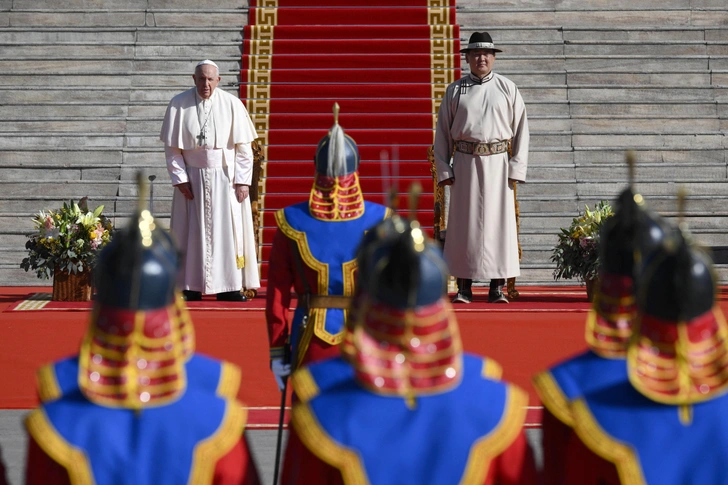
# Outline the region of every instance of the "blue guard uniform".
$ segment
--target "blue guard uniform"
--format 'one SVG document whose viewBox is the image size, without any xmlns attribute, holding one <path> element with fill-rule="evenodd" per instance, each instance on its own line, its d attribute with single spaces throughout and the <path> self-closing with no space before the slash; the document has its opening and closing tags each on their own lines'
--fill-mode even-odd
<svg viewBox="0 0 728 485">
<path fill-rule="evenodd" d="M 609 384 L 587 389 L 569 403 L 568 409 L 575 438 L 569 447 L 569 456 L 563 467 L 562 484 L 650 484 L 669 485 L 728 484 L 725 465 L 728 461 L 728 449 L 725 442 L 728 435 L 728 340 L 728 329 L 723 315 L 715 300 L 716 280 L 709 257 L 689 243 L 682 232 L 676 231 L 664 240 L 662 245 L 647 264 L 639 282 L 637 295 L 638 311 L 633 337 L 627 346 L 626 359 L 604 369 L 612 373 Z"/>
<path fill-rule="evenodd" d="M 417 224 L 394 216 L 367 233 L 358 254 L 360 292 L 354 303 L 351 325 L 346 327 L 341 356 L 308 365 L 294 374 L 292 383 L 299 400 L 293 406 L 291 431 L 284 463 L 282 484 L 387 484 L 410 483 L 454 484 L 535 483 L 535 466 L 522 429 L 528 400 L 526 392 L 500 380 L 501 368 L 490 359 L 464 354 L 454 313 L 445 297 L 448 271 L 438 248 L 427 240 Z"/>
<path fill-rule="evenodd" d="M 569 454 L 569 444 L 572 440 L 573 418 L 569 409 L 572 402 L 591 390 L 606 388 L 619 381 L 620 369 L 624 368 L 624 360 L 637 310 L 635 296 L 637 281 L 645 262 L 650 259 L 669 230 L 661 218 L 646 208 L 642 197 L 629 188 L 621 193 L 617 200 L 615 214 L 606 221 L 601 232 L 600 258 L 601 262 L 598 282 L 592 306 L 587 318 L 585 334 L 588 350 L 555 366 L 547 371 L 539 374 L 534 378 L 534 385 L 544 405 L 543 433 L 544 467 L 542 473 L 544 484 L 562 484 L 563 470 Z"/>
<path fill-rule="evenodd" d="M 26 483 L 51 485 L 71 483 L 149 485 L 189 483 L 202 484 L 257 484 L 258 476 L 243 434 L 247 412 L 235 399 L 240 373 L 234 366 L 194 354 L 194 334 L 192 324 L 175 289 L 179 254 L 168 234 L 155 226 L 151 213 L 140 210 L 131 226 L 115 235 L 99 256 L 97 268 L 97 296 L 89 327 L 77 356 L 44 367 L 39 373 L 39 393 L 43 404 L 26 418 L 25 424 L 30 438 Z"/>
<path fill-rule="evenodd" d="M 390 211 L 382 205 L 364 200 L 358 177 L 359 153 L 355 141 L 336 122 L 329 133 L 320 140 L 314 157 L 315 177 L 309 200 L 277 211 L 275 217 L 278 228 L 274 237 L 269 261 L 266 311 L 271 361 L 283 358 L 290 343 L 293 366 L 337 355 L 355 286 L 356 270 L 356 249 L 364 233 L 390 215 Z M 288 312 L 293 288 L 298 298 L 298 305 L 289 324 Z"/>
</svg>

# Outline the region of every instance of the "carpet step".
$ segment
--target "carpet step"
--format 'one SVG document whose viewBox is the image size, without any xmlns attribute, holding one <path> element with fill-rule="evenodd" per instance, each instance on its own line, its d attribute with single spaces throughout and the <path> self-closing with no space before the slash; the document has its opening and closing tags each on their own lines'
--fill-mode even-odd
<svg viewBox="0 0 728 485">
<path fill-rule="evenodd" d="M 293 114 L 322 113 L 331 114 L 333 103 L 337 102 L 340 106 L 342 115 L 346 113 L 366 113 L 370 114 L 399 113 L 432 113 L 440 103 L 430 97 L 416 98 L 410 97 L 390 98 L 384 103 L 377 103 L 368 98 L 360 96 L 356 96 L 346 99 L 335 98 L 303 99 L 290 98 L 286 99 L 269 99 L 265 100 L 270 106 L 269 113 Z M 243 85 L 241 96 L 248 104 L 246 89 Z"/>
<path fill-rule="evenodd" d="M 275 13 L 277 24 L 282 25 L 415 25 L 428 25 L 430 18 L 430 10 L 442 20 L 441 11 L 451 23 L 455 23 L 455 8 L 422 8 L 392 7 L 388 6 L 374 9 L 361 7 L 340 8 L 334 7 L 326 8 L 324 15 L 320 8 L 290 7 L 275 8 Z M 267 14 L 266 10 L 251 8 L 250 13 L 251 23 L 258 23 L 255 19 L 258 14 Z"/>
<path fill-rule="evenodd" d="M 390 144 L 413 145 L 430 143 L 433 139 L 433 127 L 422 129 L 389 129 L 385 131 L 374 129 L 349 129 L 345 127 L 345 132 L 359 144 L 368 145 L 375 144 Z M 316 145 L 326 133 L 319 129 L 315 130 L 303 129 L 284 129 L 270 128 L 267 139 L 270 145 L 284 146 L 289 145 L 302 145 L 311 144 Z"/>
<path fill-rule="evenodd" d="M 288 70 L 295 69 L 330 69 L 339 71 L 327 81 L 334 81 L 342 74 L 344 69 L 359 69 L 363 66 L 375 65 L 383 69 L 431 69 L 433 58 L 431 53 L 383 54 L 373 54 L 369 53 L 348 57 L 333 56 L 329 54 L 283 54 L 275 56 L 274 72 L 280 69 Z M 266 66 L 269 56 L 263 55 L 252 55 L 248 57 L 249 66 Z M 450 66 L 461 68 L 460 53 L 443 58 L 443 63 Z M 241 79 L 248 79 L 244 75 Z M 328 41 L 335 44 L 335 41 Z"/>
<path fill-rule="evenodd" d="M 358 25 L 355 29 L 346 25 L 313 25 L 276 25 L 273 32 L 274 38 L 278 40 L 327 40 L 336 41 L 346 39 L 394 39 L 403 40 L 430 37 L 433 27 L 429 25 Z M 243 30 L 243 37 L 247 39 L 253 38 L 261 34 L 260 26 L 246 25 Z M 460 25 L 438 25 L 436 29 L 443 29 L 454 38 L 460 38 Z M 276 53 L 276 64 L 280 58 Z M 339 61 L 345 61 L 342 57 Z M 421 4 L 418 0 L 414 0 Z"/>
<path fill-rule="evenodd" d="M 365 42 L 360 39 L 344 39 L 333 42 L 321 39 L 301 40 L 274 39 L 272 43 L 268 40 L 244 39 L 243 44 L 244 53 L 255 53 L 271 49 L 276 54 L 303 54 L 334 55 L 346 51 L 349 55 L 370 54 L 430 54 L 432 49 L 430 38 L 393 41 L 389 39 L 372 39 Z"/>
<path fill-rule="evenodd" d="M 433 126 L 433 115 L 429 113 L 352 113 L 344 111 L 340 104 L 339 123 L 347 132 L 352 129 L 378 128 L 383 129 L 394 128 L 427 129 L 431 130 Z M 264 122 L 276 130 L 297 130 L 305 127 L 308 130 L 320 129 L 328 131 L 333 124 L 333 117 L 332 112 L 333 102 L 331 102 L 329 113 L 306 114 L 292 113 L 281 117 L 278 113 L 272 114 L 252 115 L 254 122 Z"/>
<path fill-rule="evenodd" d="M 393 69 L 375 68 L 377 69 L 363 68 L 355 70 L 348 70 L 340 68 L 333 69 L 329 68 L 321 69 L 279 69 L 250 71 L 243 69 L 240 75 L 241 79 L 254 79 L 265 76 L 269 82 L 273 84 L 294 79 L 300 84 L 317 83 L 315 84 L 344 83 L 369 84 L 374 83 L 431 83 L 436 76 L 444 76 L 452 82 L 460 77 L 460 66 L 445 69 L 399 68 Z"/>
</svg>

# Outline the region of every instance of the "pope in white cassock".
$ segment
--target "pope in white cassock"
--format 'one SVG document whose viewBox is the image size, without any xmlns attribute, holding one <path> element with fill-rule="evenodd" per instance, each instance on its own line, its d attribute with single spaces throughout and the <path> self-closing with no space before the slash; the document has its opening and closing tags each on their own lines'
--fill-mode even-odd
<svg viewBox="0 0 728 485">
<path fill-rule="evenodd" d="M 171 221 L 171 230 L 184 254 L 179 277 L 179 283 L 187 300 L 200 300 L 203 294 L 216 294 L 219 301 L 246 301 L 240 292 L 241 288 L 254 289 L 260 287 L 249 188 L 252 180 L 253 158 L 251 143 L 257 135 L 246 108 L 238 97 L 216 88 L 220 80 L 218 65 L 209 60 L 203 60 L 197 65 L 193 77 L 196 87 L 176 95 L 169 103 L 159 138 L 164 142 L 167 166 L 174 188 Z"/>
<path fill-rule="evenodd" d="M 512 81 L 492 71 L 497 51 L 490 36 L 487 32 L 474 32 L 464 52 L 471 72 L 448 86 L 439 109 L 434 149 L 439 185 L 450 185 L 450 201 L 444 250 L 444 256 L 453 276 L 458 278 L 458 293 L 453 301 L 467 303 L 472 301 L 472 280 L 490 281 L 489 302 L 508 303 L 503 288 L 506 278 L 520 276 L 515 208 L 514 183 L 525 182 L 529 147 L 529 131 L 525 106 L 517 87 Z"/>
</svg>

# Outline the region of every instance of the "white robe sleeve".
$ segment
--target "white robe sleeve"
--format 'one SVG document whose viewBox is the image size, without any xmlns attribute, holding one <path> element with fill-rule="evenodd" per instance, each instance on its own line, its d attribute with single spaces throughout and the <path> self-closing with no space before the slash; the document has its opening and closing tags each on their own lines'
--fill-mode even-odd
<svg viewBox="0 0 728 485">
<path fill-rule="evenodd" d="M 250 186 L 252 182 L 253 162 L 254 158 L 251 143 L 239 143 L 235 145 L 235 169 L 234 184 L 241 184 Z"/>
<path fill-rule="evenodd" d="M 172 181 L 172 185 L 178 185 L 189 181 L 186 170 L 186 166 L 181 149 L 169 146 L 165 146 L 165 154 L 168 172 Z"/>
<path fill-rule="evenodd" d="M 530 135 L 525 105 L 519 91 L 516 89 L 514 105 L 514 115 L 512 123 L 513 140 L 512 141 L 512 156 L 509 161 L 509 178 L 522 182 L 526 182 L 526 175 L 528 160 Z"/>
<path fill-rule="evenodd" d="M 450 161 L 453 149 L 453 141 L 451 135 L 451 129 L 454 113 L 450 106 L 453 90 L 453 84 L 446 91 L 441 102 L 439 109 L 436 130 L 434 148 L 434 154 L 438 179 L 438 182 L 454 177 L 454 173 L 450 165 Z"/>
</svg>

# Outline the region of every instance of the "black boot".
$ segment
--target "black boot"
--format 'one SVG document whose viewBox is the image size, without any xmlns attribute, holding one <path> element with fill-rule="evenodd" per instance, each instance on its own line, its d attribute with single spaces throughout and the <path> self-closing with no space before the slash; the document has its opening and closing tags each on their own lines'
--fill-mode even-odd
<svg viewBox="0 0 728 485">
<path fill-rule="evenodd" d="M 183 299 L 186 301 L 201 301 L 202 299 L 202 293 L 198 291 L 184 290 L 183 291 Z"/>
<path fill-rule="evenodd" d="M 506 279 L 491 279 L 490 284 L 488 302 L 491 303 L 510 303 L 503 291 L 503 288 L 506 282 Z"/>
<path fill-rule="evenodd" d="M 216 296 L 217 301 L 243 302 L 247 302 L 247 298 L 239 291 L 232 291 L 228 292 L 218 293 Z"/>
<path fill-rule="evenodd" d="M 472 279 L 457 278 L 456 280 L 458 288 L 458 292 L 453 300 L 453 303 L 472 303 Z"/>
</svg>

